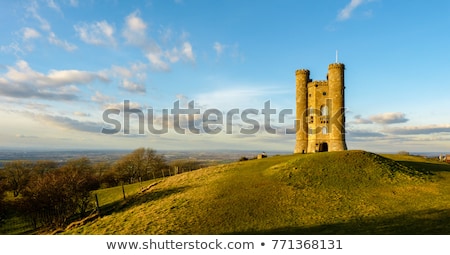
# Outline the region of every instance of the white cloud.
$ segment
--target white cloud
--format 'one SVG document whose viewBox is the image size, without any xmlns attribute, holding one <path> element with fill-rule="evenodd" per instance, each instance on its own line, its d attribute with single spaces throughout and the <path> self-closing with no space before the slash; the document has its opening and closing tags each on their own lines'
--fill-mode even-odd
<svg viewBox="0 0 450 255">
<path fill-rule="evenodd" d="M 139 15 L 140 13 L 139 11 L 135 11 L 129 15 L 125 18 L 125 27 L 122 33 L 122 34 L 125 38 L 127 43 L 135 45 L 139 45 L 143 46 L 146 40 L 146 33 L 147 25 Z"/>
<path fill-rule="evenodd" d="M 126 79 L 125 78 L 122 82 L 122 88 L 130 92 L 145 93 L 146 91 L 146 89 L 144 85 L 133 82 Z"/>
<path fill-rule="evenodd" d="M 182 59 L 189 62 L 195 63 L 195 57 L 192 49 L 192 45 L 188 42 L 183 42 L 183 44 L 178 48 L 174 47 L 172 50 L 168 51 L 165 52 L 164 57 L 172 63 L 175 63 Z"/>
<path fill-rule="evenodd" d="M 348 4 L 341 10 L 340 11 L 337 17 L 337 19 L 341 21 L 349 19 L 352 15 L 353 11 L 358 7 L 366 1 L 364 0 L 351 0 L 349 4 Z"/>
<path fill-rule="evenodd" d="M 77 111 L 73 113 L 75 116 L 82 117 L 88 117 L 92 115 L 88 113 L 84 113 L 82 112 Z"/>
<path fill-rule="evenodd" d="M 227 48 L 227 46 L 222 44 L 218 42 L 215 42 L 213 46 L 213 47 L 216 52 L 217 56 L 221 56 L 226 46 Z"/>
<path fill-rule="evenodd" d="M 48 32 L 48 41 L 52 44 L 62 48 L 66 50 L 67 51 L 73 51 L 77 49 L 77 46 L 68 42 L 65 40 L 60 40 L 52 30 L 49 22 L 45 19 L 40 16 L 38 12 L 39 6 L 37 2 L 38 1 L 33 1 L 26 9 L 29 14 L 40 23 L 40 28 L 45 31 Z M 47 3 L 49 7 L 60 11 L 59 7 L 54 1 L 50 0 Z"/>
<path fill-rule="evenodd" d="M 92 72 L 76 70 L 50 70 L 48 74 L 44 74 L 36 71 L 31 68 L 26 61 L 21 60 L 17 62 L 15 66 L 7 66 L 7 72 L 3 74 L 0 74 L 0 95 L 16 98 L 39 98 L 51 100 L 73 100 L 77 99 L 79 90 L 75 85 L 80 85 L 89 84 L 97 80 L 104 82 L 108 82 L 108 79 L 103 72 Z"/>
<path fill-rule="evenodd" d="M 181 43 L 168 49 L 167 45 L 170 45 L 172 37 L 172 29 L 165 29 L 161 32 L 161 39 L 163 44 L 158 43 L 157 41 L 147 36 L 147 23 L 139 16 L 140 12 L 136 11 L 125 17 L 125 27 L 122 32 L 122 34 L 128 44 L 136 46 L 142 50 L 144 55 L 150 63 L 152 68 L 157 71 L 170 71 L 170 63 L 176 63 L 182 60 L 189 62 L 195 63 L 195 55 L 191 43 L 187 39 L 188 35 L 185 31 L 181 34 L 180 39 Z"/>
<path fill-rule="evenodd" d="M 133 73 L 127 68 L 119 66 L 113 65 L 111 69 L 113 74 L 117 75 L 121 77 L 125 77 L 129 78 L 132 77 Z"/>
<path fill-rule="evenodd" d="M 169 71 L 170 69 L 170 67 L 168 63 L 167 63 L 162 59 L 163 57 L 162 53 L 156 52 L 148 52 L 146 55 L 147 58 L 150 62 L 155 70 L 162 71 Z"/>
<path fill-rule="evenodd" d="M 107 22 L 103 20 L 104 21 L 94 22 L 90 24 L 84 23 L 79 24 L 74 26 L 74 28 L 81 40 L 89 44 L 98 45 L 115 45 L 116 43 L 114 37 L 115 28 Z"/>
<path fill-rule="evenodd" d="M 113 65 L 110 72 L 113 77 L 116 77 L 122 80 L 119 87 L 126 90 L 131 92 L 144 93 L 146 92 L 146 87 L 144 86 L 147 76 L 148 65 L 140 62 L 130 64 L 130 67 L 125 67 Z"/>
<path fill-rule="evenodd" d="M 31 15 L 31 16 L 37 20 L 40 24 L 41 29 L 47 31 L 51 31 L 51 27 L 48 21 L 40 16 L 38 13 L 38 9 L 39 7 L 36 1 L 33 1 L 26 9 Z"/>
<path fill-rule="evenodd" d="M 54 9 L 56 11 L 61 13 L 61 10 L 58 4 L 56 4 L 54 0 L 47 0 L 47 4 L 49 8 Z"/>
<path fill-rule="evenodd" d="M 371 124 L 374 122 L 368 119 L 363 118 L 361 115 L 355 115 L 354 118 L 354 120 L 348 123 L 355 124 Z"/>
<path fill-rule="evenodd" d="M 187 101 L 189 98 L 186 96 L 182 94 L 177 94 L 176 97 L 178 100 Z"/>
<path fill-rule="evenodd" d="M 386 137 L 386 135 L 382 133 L 374 131 L 364 130 L 359 130 L 347 129 L 346 132 L 347 130 L 346 138 L 351 140 L 360 139 L 365 139 L 370 138 L 372 139 L 377 138 Z"/>
<path fill-rule="evenodd" d="M 391 112 L 387 113 L 384 113 L 371 116 L 370 117 L 369 119 L 375 123 L 382 124 L 389 124 L 404 123 L 408 121 L 404 113 L 398 112 Z"/>
<path fill-rule="evenodd" d="M 122 113 L 124 110 L 124 102 L 122 101 L 123 102 L 114 103 L 110 103 L 104 104 L 104 109 L 119 109 Z M 136 102 L 129 102 L 129 109 L 137 109 L 144 110 L 144 107 L 140 104 Z"/>
<path fill-rule="evenodd" d="M 68 42 L 64 40 L 59 39 L 53 32 L 50 32 L 48 37 L 48 41 L 52 44 L 62 48 L 66 50 L 67 51 L 73 51 L 77 49 L 77 46 Z"/>
<path fill-rule="evenodd" d="M 63 116 L 57 116 L 46 114 L 34 114 L 34 118 L 39 121 L 43 123 L 47 126 L 53 126 L 61 128 L 68 130 L 73 130 L 92 133 L 101 133 L 101 128 L 102 130 L 103 123 L 99 122 L 86 121 L 82 121 Z"/>
<path fill-rule="evenodd" d="M 111 70 L 112 75 L 117 77 L 124 78 L 130 78 L 134 77 L 140 81 L 144 81 L 146 78 L 146 72 L 148 68 L 147 64 L 145 64 L 141 62 L 135 62 L 137 63 L 132 63 L 127 69 L 127 67 L 112 65 Z"/>
<path fill-rule="evenodd" d="M 50 70 L 50 71 L 45 82 L 46 84 L 55 86 L 59 86 L 67 84 L 87 84 L 97 79 L 107 83 L 108 79 L 102 72 L 94 73 L 85 71 L 75 70 Z"/>
<path fill-rule="evenodd" d="M 91 100 L 98 103 L 104 104 L 109 103 L 115 100 L 114 97 L 109 96 L 105 95 L 98 91 L 96 91 L 95 95 L 91 96 Z"/>
<path fill-rule="evenodd" d="M 167 51 L 165 52 L 164 57 L 168 59 L 171 63 L 175 63 L 179 61 L 181 56 L 180 51 L 176 48 L 171 49 L 173 50 Z"/>
<path fill-rule="evenodd" d="M 395 128 L 391 128 L 383 130 L 385 132 L 397 135 L 419 135 L 423 134 L 426 135 L 438 133 L 450 133 L 450 124 L 441 124 L 439 125 L 434 125 L 414 126 L 410 126 Z"/>
<path fill-rule="evenodd" d="M 242 61 L 244 60 L 244 56 L 242 54 L 239 49 L 239 45 L 238 43 L 230 44 L 224 44 L 219 42 L 215 42 L 212 47 L 216 53 L 217 57 L 220 57 L 226 53 L 226 55 L 232 57 L 230 58 L 237 59 Z"/>
<path fill-rule="evenodd" d="M 22 54 L 24 53 L 24 50 L 20 47 L 18 43 L 14 42 L 7 45 L 0 45 L 0 52 L 7 53 L 12 53 L 17 56 L 19 53 Z"/>
<path fill-rule="evenodd" d="M 23 40 L 26 40 L 38 38 L 41 36 L 39 32 L 34 29 L 27 27 L 26 26 L 23 30 L 23 37 L 22 35 Z"/>
<path fill-rule="evenodd" d="M 182 46 L 181 54 L 182 52 L 182 54 L 188 61 L 195 62 L 195 57 L 192 49 L 192 45 L 188 42 L 184 42 Z"/>
</svg>

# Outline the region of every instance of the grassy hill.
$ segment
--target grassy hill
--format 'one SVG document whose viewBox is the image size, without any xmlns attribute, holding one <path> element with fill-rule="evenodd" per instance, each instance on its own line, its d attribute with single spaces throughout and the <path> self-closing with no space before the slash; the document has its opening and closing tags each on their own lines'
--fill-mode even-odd
<svg viewBox="0 0 450 255">
<path fill-rule="evenodd" d="M 275 156 L 259 160 L 253 160 L 210 167 L 164 179 L 145 192 L 136 195 L 106 215 L 82 226 L 68 230 L 65 234 L 450 234 L 450 165 L 417 157 L 393 155 L 379 155 L 362 151 L 346 151 L 301 155 Z"/>
</svg>

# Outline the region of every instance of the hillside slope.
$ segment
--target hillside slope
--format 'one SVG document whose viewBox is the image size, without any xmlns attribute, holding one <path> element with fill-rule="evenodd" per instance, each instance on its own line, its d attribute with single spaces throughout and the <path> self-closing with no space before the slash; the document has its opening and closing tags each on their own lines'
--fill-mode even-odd
<svg viewBox="0 0 450 255">
<path fill-rule="evenodd" d="M 362 151 L 339 152 L 299 155 L 275 156 L 264 159 L 239 162 L 211 167 L 167 178 L 146 192 L 132 199 L 125 205 L 113 212 L 83 226 L 66 231 L 67 234 L 285 234 L 379 234 L 450 233 L 450 178 L 439 178 L 425 174 L 405 165 L 379 155 Z"/>
</svg>

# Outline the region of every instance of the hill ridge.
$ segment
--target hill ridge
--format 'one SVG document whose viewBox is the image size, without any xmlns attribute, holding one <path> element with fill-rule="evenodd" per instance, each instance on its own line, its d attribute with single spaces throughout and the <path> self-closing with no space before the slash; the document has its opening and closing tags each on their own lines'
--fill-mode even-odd
<svg viewBox="0 0 450 255">
<path fill-rule="evenodd" d="M 330 231 L 319 226 L 347 226 L 346 233 L 366 233 L 365 222 L 373 222 L 367 226 L 375 226 L 378 219 L 385 224 L 387 219 L 397 219 L 402 215 L 407 219 L 415 219 L 414 212 L 420 212 L 421 217 L 432 217 L 423 213 L 432 212 L 434 217 L 450 210 L 450 202 L 442 201 L 442 195 L 447 193 L 448 185 L 442 185 L 431 175 L 377 154 L 363 151 L 328 152 L 327 153 L 283 155 L 256 160 L 217 165 L 167 178 L 147 192 L 140 195 L 125 207 L 86 225 L 66 232 L 70 234 L 215 234 L 295 233 L 326 233 Z"/>
</svg>

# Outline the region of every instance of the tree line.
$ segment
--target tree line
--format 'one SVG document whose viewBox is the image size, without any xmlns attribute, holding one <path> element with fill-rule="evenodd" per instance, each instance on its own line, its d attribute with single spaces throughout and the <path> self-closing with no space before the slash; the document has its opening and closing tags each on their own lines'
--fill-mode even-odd
<svg viewBox="0 0 450 255">
<path fill-rule="evenodd" d="M 32 161 L 18 160 L 5 163 L 3 169 L 0 170 L 0 224 L 10 213 L 25 215 L 31 220 L 35 228 L 39 226 L 52 227 L 61 227 L 80 217 L 85 216 L 87 212 L 94 208 L 91 192 L 96 189 L 116 186 L 122 184 L 128 184 L 168 176 L 187 171 L 191 171 L 202 167 L 200 162 L 189 160 L 180 160 L 168 163 L 164 156 L 149 148 L 139 148 L 130 153 L 123 156 L 115 162 L 91 162 L 88 158 L 84 157 L 69 160 L 62 165 L 50 160 Z"/>
</svg>

